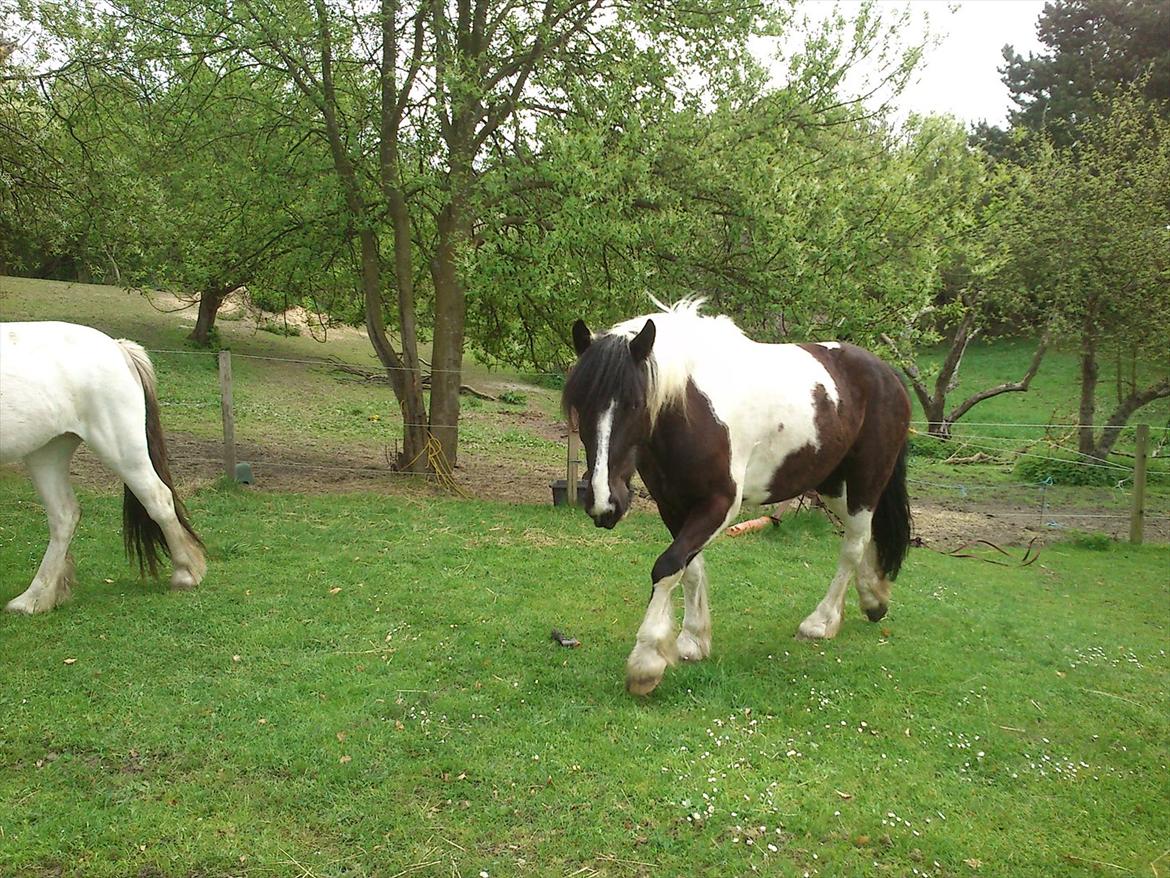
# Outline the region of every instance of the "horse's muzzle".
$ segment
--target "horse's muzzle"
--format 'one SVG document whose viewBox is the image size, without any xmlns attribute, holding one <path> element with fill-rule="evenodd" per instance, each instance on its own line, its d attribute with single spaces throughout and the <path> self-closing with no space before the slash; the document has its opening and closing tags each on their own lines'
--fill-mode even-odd
<svg viewBox="0 0 1170 878">
<path fill-rule="evenodd" d="M 605 511 L 605 512 L 599 515 L 591 515 L 596 526 L 608 529 L 613 529 L 623 516 L 622 511 L 616 508 Z"/>
</svg>

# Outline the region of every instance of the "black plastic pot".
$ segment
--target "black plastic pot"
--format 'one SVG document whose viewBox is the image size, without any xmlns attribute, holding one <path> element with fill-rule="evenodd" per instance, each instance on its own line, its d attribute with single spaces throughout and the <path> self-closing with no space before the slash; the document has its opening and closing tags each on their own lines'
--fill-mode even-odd
<svg viewBox="0 0 1170 878">
<path fill-rule="evenodd" d="M 552 491 L 553 501 L 554 506 L 563 506 L 568 505 L 567 492 L 567 481 L 564 479 L 559 479 L 549 483 Z M 584 508 L 585 504 L 585 493 L 589 483 L 583 479 L 578 481 L 577 494 L 577 506 Z"/>
</svg>

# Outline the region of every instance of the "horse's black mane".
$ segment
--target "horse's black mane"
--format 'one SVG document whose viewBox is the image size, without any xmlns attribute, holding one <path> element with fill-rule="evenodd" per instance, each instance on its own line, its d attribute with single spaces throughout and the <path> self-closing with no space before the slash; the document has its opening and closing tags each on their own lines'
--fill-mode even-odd
<svg viewBox="0 0 1170 878">
<path fill-rule="evenodd" d="M 643 365 L 635 364 L 630 350 L 628 337 L 618 334 L 604 334 L 595 338 L 570 371 L 562 395 L 562 409 L 567 416 L 573 411 L 592 414 L 600 406 L 616 399 L 619 405 L 645 401 L 653 367 L 652 357 Z"/>
</svg>

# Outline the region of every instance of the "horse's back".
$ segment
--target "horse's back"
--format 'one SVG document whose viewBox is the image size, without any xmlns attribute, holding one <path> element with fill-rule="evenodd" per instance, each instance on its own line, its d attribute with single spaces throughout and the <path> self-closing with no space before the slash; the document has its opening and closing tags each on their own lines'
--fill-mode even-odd
<svg viewBox="0 0 1170 878">
<path fill-rule="evenodd" d="M 841 342 L 772 345 L 746 341 L 736 358 L 709 357 L 707 367 L 696 372 L 698 386 L 709 398 L 715 415 L 728 427 L 733 475 L 742 480 L 745 498 L 750 502 L 774 502 L 816 487 L 833 472 L 844 455 L 856 452 L 858 441 L 871 442 L 879 435 L 904 436 L 909 417 L 909 399 L 897 374 L 884 361 L 861 347 Z"/>
<path fill-rule="evenodd" d="M 139 409 L 144 414 L 143 391 L 120 344 L 96 329 L 71 323 L 46 322 L 0 323 L 0 461 L 7 463 L 21 459 L 58 436 L 71 432 L 84 439 L 104 412 L 119 410 L 137 418 Z"/>
</svg>

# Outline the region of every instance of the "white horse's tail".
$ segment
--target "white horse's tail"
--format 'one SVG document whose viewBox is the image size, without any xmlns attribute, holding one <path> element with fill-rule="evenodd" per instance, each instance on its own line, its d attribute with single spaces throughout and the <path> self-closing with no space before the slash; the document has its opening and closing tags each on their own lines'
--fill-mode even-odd
<svg viewBox="0 0 1170 878">
<path fill-rule="evenodd" d="M 150 460 L 157 475 L 171 492 L 176 516 L 182 526 L 201 550 L 204 545 L 190 523 L 185 508 L 174 489 L 159 412 L 156 375 L 152 364 L 145 350 L 137 342 L 117 338 L 116 343 L 120 346 L 130 366 L 136 371 L 143 389 L 146 412 L 145 430 Z M 159 562 L 159 548 L 169 556 L 170 551 L 161 527 L 152 519 L 143 505 L 128 486 L 124 486 L 123 533 L 127 555 L 138 563 L 141 572 L 156 576 Z"/>
</svg>

